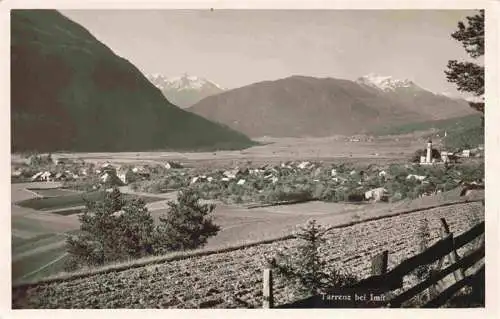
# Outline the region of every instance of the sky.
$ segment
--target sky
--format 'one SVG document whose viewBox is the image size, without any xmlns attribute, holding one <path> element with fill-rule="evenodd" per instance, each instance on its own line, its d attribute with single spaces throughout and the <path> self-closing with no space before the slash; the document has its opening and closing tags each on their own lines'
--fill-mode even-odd
<svg viewBox="0 0 500 319">
<path fill-rule="evenodd" d="M 294 75 L 339 78 L 353 80 L 361 76 L 372 73 L 392 76 L 398 79 L 409 79 L 423 87 L 435 92 L 456 94 L 455 85 L 447 82 L 444 73 L 448 59 L 469 59 L 460 43 L 449 36 L 457 29 L 457 22 L 476 12 L 463 10 L 212 10 L 62 10 L 61 13 L 84 27 L 121 57 L 125 58 L 146 74 L 161 74 L 167 76 L 177 76 L 185 73 L 206 78 L 226 88 L 234 88 L 266 80 L 274 80 Z"/>
</svg>

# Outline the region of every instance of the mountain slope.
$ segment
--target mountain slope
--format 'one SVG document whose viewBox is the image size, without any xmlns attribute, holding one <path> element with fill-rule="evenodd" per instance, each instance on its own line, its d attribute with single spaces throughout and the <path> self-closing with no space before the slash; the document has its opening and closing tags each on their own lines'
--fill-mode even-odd
<svg viewBox="0 0 500 319">
<path fill-rule="evenodd" d="M 215 83 L 199 77 L 185 74 L 181 76 L 168 78 L 159 74 L 148 75 L 147 77 L 157 88 L 161 90 L 165 97 L 174 104 L 182 108 L 190 107 L 204 98 L 213 95 L 223 92 L 225 90 Z"/>
<path fill-rule="evenodd" d="M 440 94 L 436 94 L 424 89 L 416 84 L 412 81 L 406 79 L 402 80 L 395 79 L 389 76 L 380 76 L 373 74 L 357 78 L 356 83 L 366 87 L 370 87 L 375 89 L 386 98 L 400 105 L 405 108 L 418 112 L 430 120 L 438 120 L 474 114 L 475 112 L 470 107 L 466 101 L 461 99 L 453 98 Z"/>
<path fill-rule="evenodd" d="M 11 148 L 13 152 L 30 150 L 45 151 L 134 151 L 160 149 L 242 148 L 253 144 L 246 136 L 182 110 L 168 102 L 161 93 L 131 63 L 115 54 L 91 35 L 87 30 L 53 10 L 11 10 Z"/>
<path fill-rule="evenodd" d="M 250 136 L 298 137 L 303 136 L 322 136 L 361 133 L 383 126 L 419 122 L 435 119 L 433 114 L 430 114 L 411 98 L 407 98 L 408 103 L 403 103 L 405 94 L 412 96 L 417 89 L 403 86 L 395 91 L 386 92 L 382 89 L 357 82 L 330 78 L 317 78 L 301 76 L 294 76 L 274 81 L 260 82 L 203 99 L 188 110 L 207 118 L 227 125 Z M 446 108 L 449 113 L 461 113 L 449 108 L 458 106 L 451 100 L 450 105 Z M 437 118 L 448 114 L 439 114 Z M 434 102 L 433 107 L 437 107 Z M 463 112 L 468 112 L 468 108 Z"/>
</svg>

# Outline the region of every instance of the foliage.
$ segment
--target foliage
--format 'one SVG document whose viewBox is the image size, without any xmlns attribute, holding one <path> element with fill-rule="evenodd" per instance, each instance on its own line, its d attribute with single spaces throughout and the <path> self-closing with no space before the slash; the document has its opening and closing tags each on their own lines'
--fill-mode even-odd
<svg viewBox="0 0 500 319">
<path fill-rule="evenodd" d="M 456 84 L 459 91 L 468 92 L 472 93 L 476 96 L 484 96 L 484 66 L 469 62 L 459 62 L 456 60 L 450 60 L 448 63 L 448 68 L 445 72 L 448 81 Z M 462 43 L 465 50 L 472 58 L 476 59 L 484 55 L 484 28 L 485 14 L 484 10 L 480 10 L 478 14 L 467 17 L 467 27 L 461 20 L 458 24 L 458 30 L 451 35 L 454 39 Z M 482 103 L 470 103 L 470 106 L 484 114 L 484 99 Z"/>
<path fill-rule="evenodd" d="M 188 176 L 183 175 L 174 171 L 172 172 L 166 172 L 158 178 L 154 178 L 151 180 L 141 181 L 139 180 L 131 183 L 130 186 L 134 191 L 156 193 L 163 193 L 169 190 L 179 189 L 189 186 Z"/>
<path fill-rule="evenodd" d="M 464 126 L 471 126 L 471 123 L 476 126 L 476 123 L 480 123 L 480 116 L 474 114 L 461 117 L 455 118 L 437 120 L 422 122 L 407 123 L 403 124 L 384 127 L 376 129 L 371 133 L 377 136 L 398 135 L 407 134 L 417 132 L 434 131 L 433 135 L 444 136 L 444 132 L 455 131 L 460 129 Z"/>
<path fill-rule="evenodd" d="M 213 211 L 215 205 L 199 205 L 197 194 L 190 189 L 179 194 L 178 203 L 169 202 L 170 208 L 167 215 L 160 218 L 160 224 L 156 225 L 143 200 L 139 199 L 129 199 L 123 196 L 115 187 L 112 192 L 106 193 L 102 201 L 86 201 L 87 208 L 79 218 L 81 223 L 79 234 L 67 236 L 67 250 L 70 255 L 67 266 L 70 270 L 84 266 L 99 266 L 111 262 L 138 258 L 150 255 L 156 255 L 172 251 L 187 249 L 193 249 L 204 245 L 208 237 L 216 235 L 219 229 L 207 215 Z"/>
<path fill-rule="evenodd" d="M 39 168 L 40 167 L 46 167 L 54 164 L 54 162 L 51 154 L 50 153 L 45 156 L 39 154 L 35 152 L 30 156 L 29 157 L 28 162 L 31 167 Z"/>
<path fill-rule="evenodd" d="M 451 131 L 444 139 L 444 143 L 447 148 L 456 150 L 463 149 L 470 149 L 476 147 L 481 144 L 484 145 L 484 127 L 478 122 L 475 126 L 465 126 L 458 130 Z"/>
<path fill-rule="evenodd" d="M 484 129 L 481 115 L 475 114 L 457 118 L 456 118 L 399 125 L 382 128 L 372 132 L 376 135 L 393 135 L 406 134 L 416 132 L 430 132 L 425 136 L 433 138 L 442 138 L 445 148 L 451 150 L 473 148 L 480 144 L 484 144 Z"/>
<path fill-rule="evenodd" d="M 171 251 L 192 249 L 197 248 L 206 244 L 208 238 L 216 235 L 221 228 L 214 223 L 210 215 L 215 209 L 215 204 L 200 204 L 199 194 L 192 189 L 187 188 L 180 191 L 177 202 L 168 202 L 169 207 L 168 211 L 165 215 L 160 217 L 160 224 L 158 225 L 157 240 L 157 251 Z"/>
<path fill-rule="evenodd" d="M 80 266 L 93 266 L 102 265 L 113 261 L 144 256 L 151 252 L 151 240 L 154 229 L 152 216 L 148 213 L 144 201 L 134 200 L 124 203 L 117 188 L 112 193 L 107 193 L 103 201 L 87 202 L 87 209 L 79 217 L 80 223 L 80 234 L 67 237 L 67 250 L 71 257 L 69 262 L 72 268 L 76 268 Z M 140 229 L 140 231 L 131 231 Z"/>
<path fill-rule="evenodd" d="M 270 193 L 266 200 L 271 203 L 276 202 L 293 202 L 297 201 L 298 202 L 312 200 L 313 198 L 311 191 L 303 188 L 301 189 L 295 189 L 287 188 L 275 190 L 274 192 Z"/>
<path fill-rule="evenodd" d="M 277 268 L 279 274 L 289 280 L 294 287 L 296 296 L 305 296 L 322 293 L 329 289 L 345 287 L 357 281 L 356 276 L 342 273 L 332 265 L 327 262 L 322 251 L 326 242 L 326 235 L 328 231 L 324 226 L 317 224 L 315 220 L 310 220 L 304 225 L 299 227 L 296 237 L 300 241 L 299 245 L 289 252 L 280 253 L 270 260 L 271 265 Z"/>
</svg>

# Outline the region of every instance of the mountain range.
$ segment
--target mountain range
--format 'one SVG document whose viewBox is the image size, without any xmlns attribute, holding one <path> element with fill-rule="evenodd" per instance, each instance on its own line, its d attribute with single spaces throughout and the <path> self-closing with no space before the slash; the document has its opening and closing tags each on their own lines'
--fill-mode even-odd
<svg viewBox="0 0 500 319">
<path fill-rule="evenodd" d="M 130 62 L 118 56 L 83 27 L 54 10 L 11 10 L 11 152 L 30 151 L 128 151 L 159 150 L 240 149 L 254 144 L 248 137 L 225 126 L 211 122 L 197 115 L 183 110 L 169 102 L 157 88 Z"/>
<path fill-rule="evenodd" d="M 380 76 L 372 74 L 358 78 L 354 81 L 330 78 L 319 78 L 303 76 L 293 76 L 273 81 L 264 81 L 224 92 L 205 98 L 186 110 L 226 125 L 252 137 L 268 136 L 279 137 L 315 137 L 342 134 L 354 134 L 366 132 L 381 127 L 464 116 L 474 113 L 465 100 L 453 99 L 441 94 L 436 94 L 421 87 L 409 80 L 399 80 L 389 76 Z"/>
<path fill-rule="evenodd" d="M 466 101 L 431 92 L 408 80 L 399 80 L 389 76 L 369 75 L 361 77 L 354 81 L 340 79 L 293 76 L 273 81 L 265 81 L 226 91 L 212 81 L 186 74 L 172 79 L 159 75 L 145 76 L 130 62 L 116 54 L 84 28 L 54 10 L 11 10 L 11 152 L 32 151 L 80 151 L 84 152 L 111 151 L 239 149 L 256 144 L 246 136 L 311 137 L 369 132 L 378 127 L 430 121 L 464 116 L 474 113 Z"/>
<path fill-rule="evenodd" d="M 156 86 L 170 102 L 182 108 L 190 107 L 204 98 L 213 95 L 223 92 L 225 89 L 219 85 L 204 78 L 186 74 L 174 77 L 169 77 L 159 74 L 146 75 L 150 82 Z"/>
</svg>

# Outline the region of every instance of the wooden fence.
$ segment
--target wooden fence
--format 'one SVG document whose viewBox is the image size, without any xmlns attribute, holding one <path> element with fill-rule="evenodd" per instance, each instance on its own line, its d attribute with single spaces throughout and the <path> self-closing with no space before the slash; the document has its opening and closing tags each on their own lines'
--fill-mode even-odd
<svg viewBox="0 0 500 319">
<path fill-rule="evenodd" d="M 484 301 L 484 278 L 485 268 L 484 264 L 472 274 L 465 276 L 465 271 L 475 265 L 485 257 L 484 235 L 474 247 L 466 252 L 461 258 L 456 251 L 485 233 L 485 222 L 481 222 L 464 233 L 456 237 L 450 231 L 446 220 L 442 217 L 441 239 L 421 253 L 403 261 L 388 272 L 388 251 L 383 252 L 372 259 L 372 275 L 347 288 L 342 288 L 346 291 L 377 291 L 383 293 L 383 301 L 365 307 L 403 307 L 404 303 L 429 288 L 429 300 L 420 306 L 424 308 L 435 308 L 443 305 L 460 290 L 466 286 L 473 287 L 479 291 Z M 340 308 L 364 307 L 360 305 L 324 302 L 324 294 L 314 296 L 288 304 L 274 307 L 273 292 L 273 268 L 268 268 L 264 270 L 263 287 L 263 308 Z M 393 291 L 403 287 L 403 278 L 412 273 L 420 267 L 432 264 L 437 261 L 437 265 L 423 280 L 412 287 L 396 295 Z M 453 272 L 455 283 L 446 287 L 442 280 Z M 446 257 L 449 262 L 447 267 L 442 269 Z"/>
</svg>

